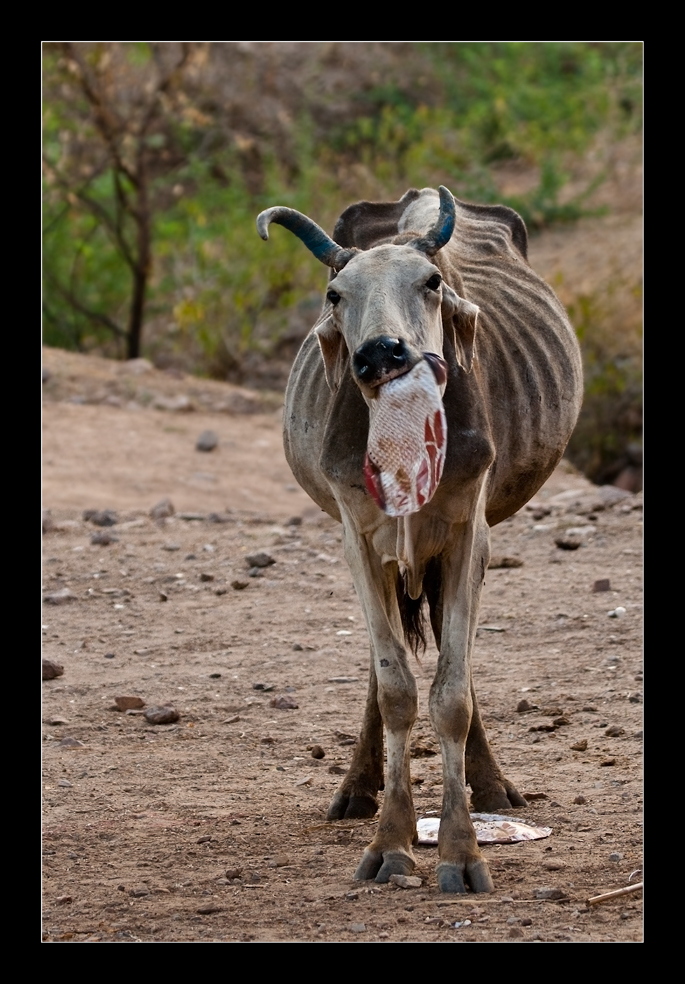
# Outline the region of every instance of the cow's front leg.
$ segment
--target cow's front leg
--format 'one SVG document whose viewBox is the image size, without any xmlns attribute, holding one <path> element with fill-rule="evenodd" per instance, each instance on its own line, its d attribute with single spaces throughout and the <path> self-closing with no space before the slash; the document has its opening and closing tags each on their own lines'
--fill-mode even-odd
<svg viewBox="0 0 685 984">
<path fill-rule="evenodd" d="M 387 761 L 384 800 L 375 837 L 366 849 L 355 874 L 356 880 L 374 879 L 379 882 L 387 882 L 392 874 L 409 874 L 415 866 L 412 846 L 416 839 L 416 823 L 410 784 L 410 734 L 417 715 L 418 701 L 416 683 L 409 668 L 395 586 L 397 573 L 395 563 L 383 564 L 364 536 L 358 534 L 351 525 L 344 524 L 345 553 L 365 617 L 370 639 L 377 691 L 377 704 L 386 734 Z"/>
<path fill-rule="evenodd" d="M 378 691 L 374 658 L 372 650 L 370 663 L 369 684 L 362 726 L 359 740 L 355 748 L 349 770 L 334 797 L 327 814 L 327 820 L 370 818 L 376 814 L 378 807 L 376 795 L 383 786 L 383 724 L 378 703 Z"/>
<path fill-rule="evenodd" d="M 443 760 L 443 801 L 439 837 L 438 886 L 444 892 L 464 893 L 468 884 L 474 892 L 491 892 L 493 887 L 488 867 L 479 850 L 469 812 L 466 784 L 465 753 L 473 712 L 471 688 L 471 655 L 477 622 L 480 594 L 489 556 L 489 532 L 483 516 L 455 530 L 443 557 L 442 570 L 442 613 L 441 650 L 436 675 L 431 688 L 430 701 L 431 718 L 440 740 Z"/>
</svg>

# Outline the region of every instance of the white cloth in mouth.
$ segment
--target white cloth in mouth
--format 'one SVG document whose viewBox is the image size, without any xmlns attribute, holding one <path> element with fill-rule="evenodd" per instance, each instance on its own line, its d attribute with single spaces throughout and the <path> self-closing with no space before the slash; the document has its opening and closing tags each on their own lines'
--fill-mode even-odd
<svg viewBox="0 0 685 984">
<path fill-rule="evenodd" d="M 364 468 L 366 486 L 380 508 L 393 517 L 407 516 L 418 511 L 432 498 L 439 484 L 444 467 L 447 437 L 447 428 L 440 387 L 434 371 L 425 358 L 410 371 L 380 386 L 377 397 L 371 404 L 369 433 Z"/>
</svg>

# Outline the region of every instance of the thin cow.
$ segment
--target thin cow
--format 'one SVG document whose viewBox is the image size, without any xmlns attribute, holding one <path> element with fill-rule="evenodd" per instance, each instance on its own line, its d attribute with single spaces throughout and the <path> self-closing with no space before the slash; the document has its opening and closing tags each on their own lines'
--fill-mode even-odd
<svg viewBox="0 0 685 984">
<path fill-rule="evenodd" d="M 472 656 L 482 587 L 490 555 L 490 528 L 518 511 L 540 488 L 560 460 L 577 419 L 583 394 L 581 361 L 576 336 L 554 291 L 532 271 L 527 261 L 527 231 L 519 214 L 504 206 L 480 206 L 455 200 L 447 188 L 408 191 L 397 203 L 358 203 L 344 210 L 331 238 L 309 218 L 287 207 L 269 208 L 257 217 L 258 233 L 267 240 L 270 222 L 286 226 L 332 271 L 322 312 L 295 360 L 285 397 L 284 440 L 287 459 L 298 482 L 325 512 L 342 523 L 344 549 L 365 618 L 371 651 L 369 687 L 360 737 L 349 769 L 330 806 L 328 819 L 371 817 L 378 810 L 378 789 L 386 789 L 376 834 L 364 852 L 354 878 L 386 883 L 392 874 L 410 874 L 415 865 L 416 820 L 410 784 L 410 733 L 418 713 L 417 687 L 410 666 L 410 653 L 423 639 L 421 607 L 426 600 L 439 657 L 429 701 L 430 717 L 441 744 L 444 790 L 439 838 L 438 887 L 444 892 L 493 891 L 489 869 L 478 848 L 469 813 L 467 783 L 475 809 L 490 812 L 525 805 L 525 800 L 501 771 L 487 742 L 473 685 Z M 412 394 L 412 379 L 423 371 L 440 401 L 433 452 L 444 459 L 422 493 L 417 475 L 395 474 L 408 496 L 391 507 L 384 497 L 383 474 L 370 446 L 370 423 L 390 392 Z M 387 748 L 384 778 L 383 731 Z"/>
</svg>

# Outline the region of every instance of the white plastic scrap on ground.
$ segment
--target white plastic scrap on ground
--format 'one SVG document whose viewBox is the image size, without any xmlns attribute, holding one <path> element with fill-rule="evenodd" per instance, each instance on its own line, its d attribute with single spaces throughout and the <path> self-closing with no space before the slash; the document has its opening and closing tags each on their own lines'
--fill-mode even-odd
<svg viewBox="0 0 685 984">
<path fill-rule="evenodd" d="M 502 815 L 479 813 L 470 814 L 476 833 L 478 844 L 500 843 L 510 843 L 547 838 L 552 832 L 552 828 L 533 826 L 520 819 Z M 440 817 L 426 817 L 418 820 L 417 827 L 419 844 L 428 845 L 437 845 Z"/>
</svg>

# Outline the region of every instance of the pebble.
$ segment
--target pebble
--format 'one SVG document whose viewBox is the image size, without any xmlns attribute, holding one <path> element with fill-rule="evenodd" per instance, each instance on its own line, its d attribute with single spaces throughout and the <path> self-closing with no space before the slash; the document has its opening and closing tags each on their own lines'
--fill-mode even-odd
<svg viewBox="0 0 685 984">
<path fill-rule="evenodd" d="M 587 801 L 585 797 L 581 794 L 579 794 L 574 798 L 573 803 L 577 805 L 582 805 L 586 803 Z"/>
<path fill-rule="evenodd" d="M 64 667 L 61 665 L 49 659 L 42 659 L 42 680 L 51 680 L 64 674 Z"/>
<path fill-rule="evenodd" d="M 523 713 L 531 710 L 533 705 L 531 705 L 529 701 L 524 698 L 517 703 L 516 710 L 519 713 Z"/>
<path fill-rule="evenodd" d="M 67 780 L 65 779 L 61 779 L 57 782 L 59 787 L 68 788 L 73 788 L 73 784 Z"/>
<path fill-rule="evenodd" d="M 65 725 L 69 723 L 67 719 L 62 716 L 50 716 L 45 722 L 52 726 Z"/>
<path fill-rule="evenodd" d="M 44 601 L 51 604 L 58 605 L 65 604 L 77 600 L 77 596 L 68 588 L 65 587 L 55 592 L 48 593 L 44 595 Z"/>
<path fill-rule="evenodd" d="M 328 678 L 328 682 L 333 683 L 345 684 L 354 682 L 358 682 L 359 678 L 357 677 L 338 676 L 336 677 Z"/>
<path fill-rule="evenodd" d="M 608 757 L 603 759 L 600 764 L 602 767 L 614 766 L 616 762 L 616 759 L 612 757 Z"/>
<path fill-rule="evenodd" d="M 625 729 L 618 725 L 612 725 L 607 728 L 604 734 L 609 737 L 619 737 L 625 734 Z"/>
<path fill-rule="evenodd" d="M 607 612 L 608 617 L 615 618 L 622 618 L 626 613 L 626 608 L 620 606 L 615 609 Z"/>
<path fill-rule="evenodd" d="M 565 898 L 565 893 L 560 888 L 548 887 L 543 887 L 535 890 L 534 895 L 535 899 L 550 900 L 555 900 Z"/>
<path fill-rule="evenodd" d="M 214 580 L 214 576 L 213 574 L 205 573 L 204 572 L 200 574 L 200 580 L 203 582 L 210 582 Z"/>
<path fill-rule="evenodd" d="M 106 653 L 104 657 L 104 658 L 111 659 L 115 658 L 115 654 L 113 653 Z"/>
<path fill-rule="evenodd" d="M 162 545 L 162 549 L 166 551 L 173 552 L 180 550 L 180 544 L 171 542 Z"/>
<path fill-rule="evenodd" d="M 107 546 L 117 542 L 119 538 L 106 530 L 102 530 L 91 535 L 90 542 L 91 544 L 96 545 Z"/>
<path fill-rule="evenodd" d="M 162 706 L 150 707 L 144 714 L 145 719 L 151 724 L 155 725 L 173 723 L 179 720 L 180 714 L 173 708 L 173 706 Z"/>
<path fill-rule="evenodd" d="M 304 647 L 300 644 L 298 643 L 294 643 L 291 650 L 299 652 L 302 651 Z"/>
<path fill-rule="evenodd" d="M 231 583 L 231 587 L 235 590 L 243 590 L 248 587 L 249 583 L 250 582 L 238 580 L 233 580 Z"/>
<path fill-rule="evenodd" d="M 325 756 L 325 751 L 320 744 L 314 744 L 311 749 L 311 754 L 312 758 L 317 759 L 323 759 Z"/>
<path fill-rule="evenodd" d="M 422 879 L 417 876 L 408 876 L 400 874 L 392 874 L 389 878 L 390 883 L 392 883 L 404 889 L 417 888 L 421 887 L 422 883 Z"/>
<path fill-rule="evenodd" d="M 150 511 L 151 518 L 157 521 L 174 515 L 175 511 L 173 504 L 169 498 L 164 498 L 157 503 Z"/>
<path fill-rule="evenodd" d="M 265 568 L 276 563 L 275 562 L 274 558 L 266 552 L 259 552 L 257 553 L 245 556 L 245 562 L 249 568 L 250 567 Z"/>
<path fill-rule="evenodd" d="M 488 564 L 488 569 L 498 569 L 517 568 L 523 566 L 523 562 L 520 558 L 507 556 L 492 556 Z"/>
<path fill-rule="evenodd" d="M 364 923 L 352 923 L 349 928 L 351 932 L 356 933 L 361 933 L 366 932 L 366 927 Z"/>
<path fill-rule="evenodd" d="M 571 745 L 571 749 L 575 751 L 583 752 L 587 750 L 588 744 L 587 739 L 582 739 Z"/>
<path fill-rule="evenodd" d="M 199 436 L 196 442 L 195 447 L 196 451 L 209 452 L 215 449 L 219 442 L 218 434 L 211 430 L 204 430 Z"/>
<path fill-rule="evenodd" d="M 336 775 L 345 775 L 347 771 L 346 769 L 338 765 L 331 765 L 328 770 L 329 774 Z"/>
<path fill-rule="evenodd" d="M 581 546 L 582 540 L 580 536 L 573 536 L 566 534 L 566 535 L 555 538 L 555 543 L 558 548 L 565 550 L 576 550 Z"/>
<path fill-rule="evenodd" d="M 607 579 L 599 579 L 594 582 L 592 590 L 594 593 L 610 591 L 610 581 L 607 577 Z"/>
<path fill-rule="evenodd" d="M 116 513 L 112 510 L 107 509 L 102 511 L 94 510 L 88 510 L 84 511 L 83 516 L 84 521 L 89 521 L 98 526 L 105 527 L 110 527 L 114 525 L 118 522 Z"/>
<path fill-rule="evenodd" d="M 619 852 L 613 852 L 609 855 L 608 860 L 614 862 L 619 862 L 623 859 L 624 855 Z"/>
<path fill-rule="evenodd" d="M 230 880 L 235 879 L 240 877 L 242 873 L 242 867 L 234 867 L 226 870 L 225 877 Z"/>
<path fill-rule="evenodd" d="M 63 738 L 58 744 L 59 747 L 72 748 L 82 748 L 86 747 L 84 743 L 72 737 L 68 736 Z"/>
<path fill-rule="evenodd" d="M 294 699 L 288 696 L 279 696 L 271 699 L 270 706 L 277 709 L 298 709 L 299 705 Z"/>
<path fill-rule="evenodd" d="M 134 696 L 118 696 L 113 699 L 118 710 L 122 711 L 126 711 L 130 709 L 138 709 L 145 706 L 145 702 L 142 698 Z"/>
</svg>

